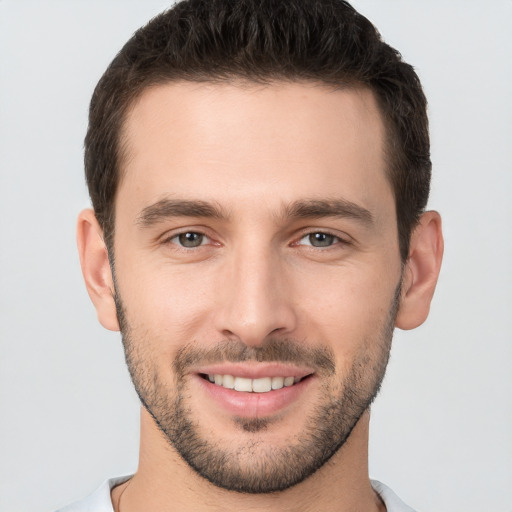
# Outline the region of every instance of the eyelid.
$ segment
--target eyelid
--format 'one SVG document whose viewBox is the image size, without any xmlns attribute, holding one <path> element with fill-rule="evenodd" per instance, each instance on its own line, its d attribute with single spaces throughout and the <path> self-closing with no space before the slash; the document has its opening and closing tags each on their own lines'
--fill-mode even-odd
<svg viewBox="0 0 512 512">
<path fill-rule="evenodd" d="M 339 243 L 343 245 L 350 245 L 354 243 L 354 240 L 348 234 L 339 232 L 325 228 L 309 228 L 301 230 L 290 244 L 292 246 L 307 245 L 315 249 L 325 250 L 338 244 Z M 165 244 L 171 243 L 172 240 L 186 233 L 196 233 L 203 236 L 207 239 L 207 243 L 203 243 L 196 248 L 211 244 L 220 246 L 222 244 L 214 239 L 211 235 L 207 234 L 208 228 L 192 226 L 194 227 L 190 227 L 176 228 L 165 233 L 157 239 L 158 243 Z M 310 244 L 302 244 L 299 242 L 307 236 L 318 233 L 320 233 L 334 237 L 337 241 L 332 246 L 328 246 L 323 248 L 315 247 Z M 184 247 L 177 243 L 172 243 L 178 248 L 186 250 L 194 249 Z"/>
<path fill-rule="evenodd" d="M 172 237 L 168 239 L 168 241 L 178 246 L 182 249 L 196 249 L 202 246 L 207 245 L 210 240 L 208 236 L 198 232 L 192 231 L 185 231 L 187 232 L 177 234 Z M 192 247 L 187 247 L 183 245 L 177 239 L 177 243 L 172 241 L 178 238 L 185 234 L 190 234 L 192 233 L 198 235 L 201 237 L 201 243 L 200 241 L 199 245 Z"/>
<path fill-rule="evenodd" d="M 170 243 L 179 249 L 188 251 L 192 249 L 196 249 L 205 245 L 221 245 L 215 241 L 211 235 L 207 234 L 207 229 L 200 227 L 194 227 L 189 227 L 177 228 L 170 230 L 165 233 L 158 238 L 158 242 L 164 245 Z M 183 246 L 178 243 L 172 242 L 172 240 L 186 233 L 195 233 L 202 236 L 207 239 L 207 243 L 202 243 L 198 246 L 194 248 L 188 248 Z"/>
<path fill-rule="evenodd" d="M 329 229 L 323 228 L 314 228 L 312 229 L 302 230 L 302 232 L 296 237 L 294 242 L 290 245 L 295 246 L 301 245 L 311 247 L 316 250 L 324 250 L 334 247 L 339 244 L 344 245 L 350 245 L 354 243 L 351 237 L 345 233 L 334 232 L 334 231 Z M 323 247 L 316 247 L 311 244 L 300 244 L 301 240 L 313 234 L 322 234 L 331 236 L 337 240 L 332 244 L 334 245 Z"/>
</svg>

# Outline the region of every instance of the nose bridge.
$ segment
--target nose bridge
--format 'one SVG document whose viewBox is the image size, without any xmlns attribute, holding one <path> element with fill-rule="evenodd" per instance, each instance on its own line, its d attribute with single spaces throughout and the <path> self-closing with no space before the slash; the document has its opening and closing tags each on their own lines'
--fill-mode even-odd
<svg viewBox="0 0 512 512">
<path fill-rule="evenodd" d="M 227 264 L 224 281 L 221 285 L 223 289 L 222 300 L 217 313 L 218 328 L 225 336 L 238 338 L 247 345 L 255 346 L 261 344 L 270 334 L 281 334 L 292 331 L 295 326 L 295 316 L 287 289 L 286 274 L 283 269 L 284 263 L 277 250 L 269 244 L 258 244 L 253 241 L 240 246 L 234 249 Z"/>
</svg>

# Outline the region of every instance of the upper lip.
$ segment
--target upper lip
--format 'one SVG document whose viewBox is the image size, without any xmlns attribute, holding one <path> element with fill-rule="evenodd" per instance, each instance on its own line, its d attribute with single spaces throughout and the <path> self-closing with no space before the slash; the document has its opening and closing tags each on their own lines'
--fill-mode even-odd
<svg viewBox="0 0 512 512">
<path fill-rule="evenodd" d="M 241 363 L 225 363 L 213 364 L 202 367 L 197 367 L 192 373 L 210 375 L 231 375 L 237 377 L 256 379 L 266 377 L 292 377 L 301 378 L 313 374 L 314 371 L 305 367 L 284 363 L 269 363 L 247 362 Z"/>
</svg>

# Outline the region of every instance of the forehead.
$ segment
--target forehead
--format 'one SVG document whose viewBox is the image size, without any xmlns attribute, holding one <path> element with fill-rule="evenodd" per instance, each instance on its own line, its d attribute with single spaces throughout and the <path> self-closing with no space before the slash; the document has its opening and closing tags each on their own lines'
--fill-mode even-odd
<svg viewBox="0 0 512 512">
<path fill-rule="evenodd" d="M 178 82 L 152 87 L 143 92 L 127 115 L 123 131 L 122 177 L 118 192 L 118 201 L 126 196 L 131 203 L 140 201 L 140 208 L 167 195 L 196 199 L 212 200 L 227 205 L 235 200 L 248 205 L 253 198 L 268 198 L 270 192 L 279 197 L 281 202 L 294 201 L 299 196 L 313 199 L 339 195 L 371 208 L 379 193 L 392 194 L 385 174 L 384 127 L 376 101 L 371 91 L 361 88 L 335 90 L 319 84 L 278 82 L 267 85 L 241 83 L 205 84 Z"/>
</svg>

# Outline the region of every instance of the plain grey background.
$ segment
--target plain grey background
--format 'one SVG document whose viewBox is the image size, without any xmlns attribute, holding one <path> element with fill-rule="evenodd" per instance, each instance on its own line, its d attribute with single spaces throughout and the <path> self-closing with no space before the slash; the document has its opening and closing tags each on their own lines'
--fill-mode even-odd
<svg viewBox="0 0 512 512">
<path fill-rule="evenodd" d="M 113 56 L 135 29 L 170 4 L 162 0 L 59 1 L 0 0 L 0 503 L 1 512 L 50 511 L 88 493 L 108 477 L 131 472 L 136 468 L 138 444 L 138 403 L 125 369 L 119 335 L 101 329 L 83 286 L 74 240 L 76 214 L 89 203 L 83 179 L 82 150 L 88 104 L 94 85 Z M 475 1 L 471 0 L 358 0 L 353 3 L 377 25 L 386 40 L 401 51 L 405 59 L 415 65 L 429 97 L 434 175 L 430 205 L 443 214 L 446 244 L 444 264 L 429 321 L 414 332 L 397 332 L 385 385 L 373 409 L 370 449 L 371 476 L 388 484 L 408 503 L 421 511 L 509 512 L 512 475 L 512 98 L 512 1 L 506 0 Z"/>
</svg>

